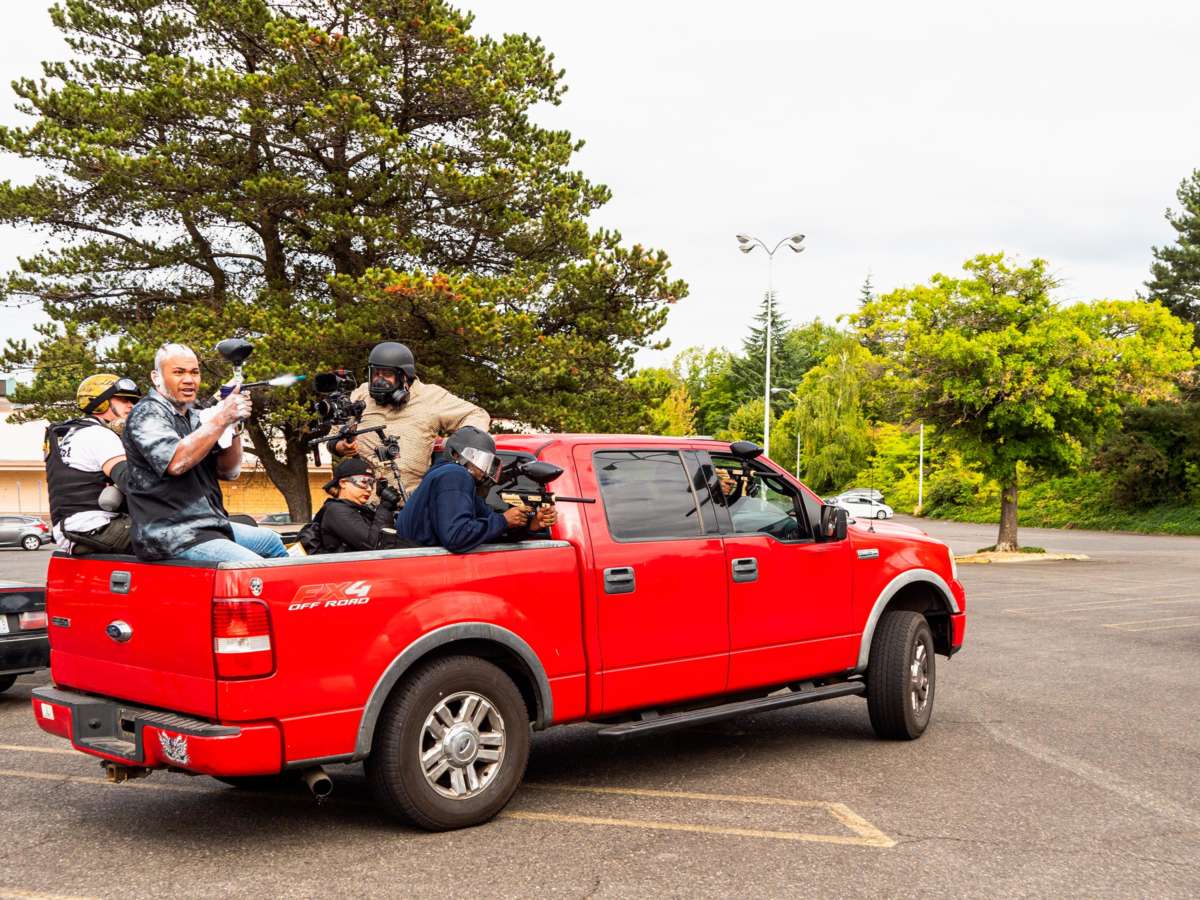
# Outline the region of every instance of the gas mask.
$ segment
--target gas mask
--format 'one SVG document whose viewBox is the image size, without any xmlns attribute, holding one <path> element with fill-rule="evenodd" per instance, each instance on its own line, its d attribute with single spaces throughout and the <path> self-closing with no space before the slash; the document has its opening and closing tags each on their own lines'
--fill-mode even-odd
<svg viewBox="0 0 1200 900">
<path fill-rule="evenodd" d="M 408 381 L 406 374 L 402 371 L 387 367 L 377 367 L 371 366 L 368 370 L 368 391 L 371 398 L 378 404 L 398 407 L 403 405 L 409 397 Z"/>
</svg>

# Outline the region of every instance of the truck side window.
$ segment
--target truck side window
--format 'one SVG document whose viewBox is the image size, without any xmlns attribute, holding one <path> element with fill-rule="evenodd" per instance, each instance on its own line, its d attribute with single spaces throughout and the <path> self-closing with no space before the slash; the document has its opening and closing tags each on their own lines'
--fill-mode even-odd
<svg viewBox="0 0 1200 900">
<path fill-rule="evenodd" d="M 703 534 L 701 514 L 688 475 L 678 452 L 665 450 L 631 450 L 627 451 L 597 451 L 594 455 L 594 464 L 610 532 L 616 540 L 637 540 L 698 537 Z"/>
<path fill-rule="evenodd" d="M 740 460 L 713 455 L 712 460 L 718 481 L 713 486 L 713 492 L 729 509 L 734 531 L 739 534 L 764 533 L 783 541 L 809 540 L 812 536 L 801 510 L 799 491 L 775 474 L 752 467 L 744 468 Z"/>
</svg>

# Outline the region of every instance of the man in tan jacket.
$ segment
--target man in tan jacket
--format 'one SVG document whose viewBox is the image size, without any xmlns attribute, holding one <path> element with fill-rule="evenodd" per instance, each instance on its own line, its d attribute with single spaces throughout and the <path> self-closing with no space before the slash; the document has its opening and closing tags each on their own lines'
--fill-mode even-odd
<svg viewBox="0 0 1200 900">
<path fill-rule="evenodd" d="M 386 341 L 375 346 L 369 356 L 367 381 L 352 392 L 350 399 L 366 403 L 364 411 L 355 428 L 384 426 L 387 433 L 398 440 L 400 448 L 398 466 L 404 489 L 409 495 L 415 490 L 429 467 L 434 444 L 440 436 L 448 435 L 467 424 L 487 432 L 491 419 L 486 411 L 438 386 L 424 383 L 417 378 L 413 354 L 405 345 Z M 331 443 L 330 450 L 342 457 L 361 456 L 373 469 L 377 478 L 395 486 L 390 465 L 379 460 L 374 452 L 381 442 L 377 432 L 358 436 L 352 441 L 339 440 Z"/>
</svg>

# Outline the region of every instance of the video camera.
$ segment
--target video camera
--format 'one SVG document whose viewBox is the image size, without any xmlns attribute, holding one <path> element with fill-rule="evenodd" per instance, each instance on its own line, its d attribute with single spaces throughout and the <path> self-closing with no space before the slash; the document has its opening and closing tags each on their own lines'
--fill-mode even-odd
<svg viewBox="0 0 1200 900">
<path fill-rule="evenodd" d="M 350 400 L 350 394 L 358 384 L 354 376 L 348 369 L 340 368 L 332 371 L 318 374 L 314 377 L 314 389 L 320 396 L 312 403 L 312 408 L 319 420 L 310 428 L 310 433 L 318 435 L 306 443 L 312 451 L 315 465 L 321 465 L 320 448 L 323 443 L 331 449 L 339 441 L 352 441 L 360 434 L 377 433 L 380 442 L 374 449 L 374 458 L 390 467 L 399 497 L 406 503 L 407 498 L 402 485 L 397 462 L 401 452 L 398 440 L 381 426 L 353 428 L 351 423 L 361 417 L 366 407 L 365 401 Z M 334 435 L 327 433 L 336 427 Z"/>
<path fill-rule="evenodd" d="M 359 418 L 365 410 L 365 401 L 351 401 L 350 394 L 358 384 L 350 370 L 338 369 L 333 371 L 317 374 L 314 379 L 314 389 L 320 396 L 312 403 L 312 408 L 319 421 L 312 431 L 326 432 L 335 425 L 343 425 L 353 419 Z"/>
</svg>

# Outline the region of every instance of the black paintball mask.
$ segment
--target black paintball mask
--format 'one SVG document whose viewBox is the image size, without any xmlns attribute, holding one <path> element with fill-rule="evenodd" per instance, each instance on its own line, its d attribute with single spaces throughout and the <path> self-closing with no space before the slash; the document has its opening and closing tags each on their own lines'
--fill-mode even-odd
<svg viewBox="0 0 1200 900">
<path fill-rule="evenodd" d="M 409 389 L 416 377 L 415 362 L 412 352 L 405 345 L 395 342 L 382 342 L 373 348 L 368 359 L 368 392 L 373 401 L 382 405 L 401 406 L 409 399 Z"/>
<path fill-rule="evenodd" d="M 401 370 L 386 366 L 368 366 L 368 390 L 370 396 L 377 404 L 400 407 L 409 399 L 409 383 L 406 374 Z"/>
</svg>

